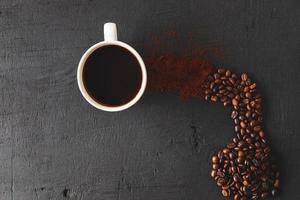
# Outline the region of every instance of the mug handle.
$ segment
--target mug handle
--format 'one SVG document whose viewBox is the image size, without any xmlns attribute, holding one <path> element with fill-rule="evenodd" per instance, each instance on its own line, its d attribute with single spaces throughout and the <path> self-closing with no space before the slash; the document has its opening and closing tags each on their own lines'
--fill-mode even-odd
<svg viewBox="0 0 300 200">
<path fill-rule="evenodd" d="M 110 23 L 105 23 L 104 26 L 104 41 L 117 41 L 117 28 L 115 23 L 109 22 Z"/>
</svg>

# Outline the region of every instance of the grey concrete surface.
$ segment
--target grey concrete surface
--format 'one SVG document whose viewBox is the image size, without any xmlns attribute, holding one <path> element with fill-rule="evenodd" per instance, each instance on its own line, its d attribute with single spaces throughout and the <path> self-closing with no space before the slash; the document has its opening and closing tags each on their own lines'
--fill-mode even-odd
<svg viewBox="0 0 300 200">
<path fill-rule="evenodd" d="M 80 94 L 76 82 L 76 70 L 78 61 L 87 47 L 103 39 L 102 26 L 104 22 L 113 21 L 118 24 L 120 39 L 132 45 L 145 57 L 154 49 L 150 37 L 173 30 L 181 36 L 177 41 L 167 40 L 161 51 L 174 50 L 180 54 L 189 53 L 195 48 L 220 46 L 224 49 L 225 59 L 214 61 L 216 65 L 222 65 L 238 72 L 249 72 L 252 78 L 257 81 L 264 100 L 265 127 L 274 152 L 280 165 L 282 177 L 282 193 L 275 199 L 286 200 L 300 200 L 300 163 L 299 159 L 300 149 L 299 123 L 300 81 L 299 55 L 300 15 L 298 1 L 266 0 L 165 0 L 161 1 L 83 0 L 0 0 L 0 184 L 0 200 L 48 200 L 52 199 L 103 200 L 188 200 L 205 199 L 210 200 L 223 199 L 210 176 L 210 159 L 212 154 L 226 144 L 233 134 L 233 125 L 229 118 L 229 110 L 219 105 L 214 105 L 195 99 L 182 103 L 175 94 L 154 93 L 147 91 L 139 103 L 130 109 L 119 113 L 107 113 L 99 111 L 87 104 Z M 193 42 L 187 40 L 187 35 L 193 35 Z"/>
</svg>

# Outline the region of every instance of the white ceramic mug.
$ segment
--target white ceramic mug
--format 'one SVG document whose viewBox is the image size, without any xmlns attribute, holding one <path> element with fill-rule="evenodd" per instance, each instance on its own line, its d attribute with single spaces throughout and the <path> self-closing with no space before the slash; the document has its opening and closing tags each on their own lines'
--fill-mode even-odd
<svg viewBox="0 0 300 200">
<path fill-rule="evenodd" d="M 104 41 L 98 43 L 92 46 L 85 52 L 80 61 L 78 66 L 77 75 L 77 80 L 79 88 L 84 98 L 93 106 L 101 110 L 106 111 L 112 112 L 124 110 L 130 107 L 136 103 L 140 99 L 143 94 L 146 87 L 147 77 L 146 68 L 144 63 L 141 57 L 136 50 L 127 44 L 123 42 L 117 40 L 117 28 L 115 23 L 104 23 Z M 141 67 L 142 77 L 141 86 L 135 97 L 125 104 L 118 106 L 110 106 L 104 105 L 94 100 L 88 93 L 84 85 L 83 78 L 83 69 L 88 57 L 97 49 L 98 49 L 103 47 L 107 45 L 115 45 L 120 46 L 126 49 L 130 52 L 135 56 L 139 63 L 140 69 Z"/>
</svg>

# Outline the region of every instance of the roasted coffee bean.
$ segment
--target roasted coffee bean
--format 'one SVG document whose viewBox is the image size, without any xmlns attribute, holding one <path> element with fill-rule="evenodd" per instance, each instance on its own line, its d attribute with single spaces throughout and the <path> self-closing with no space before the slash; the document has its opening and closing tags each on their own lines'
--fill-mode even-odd
<svg viewBox="0 0 300 200">
<path fill-rule="evenodd" d="M 218 87 L 216 86 L 214 86 L 212 90 L 213 93 L 216 93 L 218 91 Z"/>
<path fill-rule="evenodd" d="M 256 102 L 255 101 L 251 101 L 250 104 L 250 105 L 253 109 L 256 105 Z"/>
<path fill-rule="evenodd" d="M 243 141 L 239 141 L 238 143 L 238 147 L 242 148 L 245 144 L 245 142 Z"/>
<path fill-rule="evenodd" d="M 233 85 L 235 85 L 235 80 L 233 78 L 229 78 L 230 83 Z"/>
<path fill-rule="evenodd" d="M 219 158 L 217 156 L 213 156 L 212 158 L 212 162 L 215 164 L 219 162 Z"/>
<path fill-rule="evenodd" d="M 243 103 L 246 104 L 250 103 L 249 102 L 249 99 L 245 98 L 247 99 L 243 99 Z"/>
<path fill-rule="evenodd" d="M 246 131 L 243 127 L 241 130 L 240 128 L 240 133 L 243 137 L 245 135 Z"/>
<path fill-rule="evenodd" d="M 215 80 L 214 83 L 218 85 L 221 84 L 222 81 L 219 79 Z"/>
<path fill-rule="evenodd" d="M 237 99 L 232 99 L 232 102 L 233 106 L 237 106 L 238 104 L 238 103 Z"/>
<path fill-rule="evenodd" d="M 216 170 L 212 170 L 211 173 L 211 177 L 215 178 L 214 177 L 216 176 L 217 172 Z"/>
<path fill-rule="evenodd" d="M 250 144 L 252 143 L 252 139 L 249 137 L 247 137 L 246 140 L 247 143 Z"/>
<path fill-rule="evenodd" d="M 242 121 L 241 120 L 240 125 L 242 128 L 246 128 L 246 124 Z"/>
<path fill-rule="evenodd" d="M 247 197 L 245 196 L 243 196 L 239 199 L 242 200 L 247 200 Z"/>
<path fill-rule="evenodd" d="M 245 95 L 246 98 L 251 98 L 251 93 L 250 92 L 246 92 Z"/>
<path fill-rule="evenodd" d="M 240 126 L 235 126 L 234 128 L 235 132 L 239 132 L 240 130 Z"/>
<path fill-rule="evenodd" d="M 245 118 L 250 118 L 251 116 L 251 112 L 249 111 L 247 111 L 245 115 L 247 117 Z"/>
<path fill-rule="evenodd" d="M 215 170 L 217 170 L 219 166 L 218 164 L 213 164 L 212 168 Z"/>
<path fill-rule="evenodd" d="M 242 115 L 241 115 L 237 118 L 240 118 L 238 119 L 242 121 L 245 120 L 245 117 Z"/>
<path fill-rule="evenodd" d="M 213 75 L 215 80 L 218 80 L 220 78 L 220 74 L 216 73 Z"/>
<path fill-rule="evenodd" d="M 224 155 L 225 154 L 229 154 L 230 150 L 226 148 L 224 149 L 223 150 Z"/>
<path fill-rule="evenodd" d="M 226 70 L 224 68 L 220 68 L 217 70 L 219 74 L 224 74 Z"/>
<path fill-rule="evenodd" d="M 246 154 L 242 151 L 238 151 L 238 157 L 244 157 L 245 155 Z"/>
<path fill-rule="evenodd" d="M 250 122 L 250 126 L 253 127 L 257 124 L 257 122 L 253 120 L 251 121 Z"/>
<path fill-rule="evenodd" d="M 277 194 L 277 190 L 273 189 L 271 192 L 272 196 L 275 196 Z"/>
<path fill-rule="evenodd" d="M 248 79 L 248 75 L 245 73 L 241 75 L 242 80 L 245 81 Z"/>
<path fill-rule="evenodd" d="M 238 157 L 237 160 L 238 163 L 243 163 L 244 161 L 244 157 Z"/>
<path fill-rule="evenodd" d="M 234 110 L 233 112 L 232 110 L 231 118 L 234 119 L 238 116 L 238 112 Z"/>
<path fill-rule="evenodd" d="M 279 188 L 279 179 L 276 179 L 274 183 L 274 187 L 277 188 Z"/>
<path fill-rule="evenodd" d="M 211 97 L 211 101 L 216 102 L 218 99 L 218 97 L 214 95 L 212 96 Z"/>
<path fill-rule="evenodd" d="M 206 101 L 210 100 L 210 95 L 206 95 L 205 98 Z"/>
<path fill-rule="evenodd" d="M 237 118 L 234 119 L 234 124 L 236 124 L 236 125 L 240 123 L 239 119 Z"/>
<path fill-rule="evenodd" d="M 259 132 L 261 130 L 261 126 L 256 126 L 252 129 L 256 132 Z"/>
<path fill-rule="evenodd" d="M 224 178 L 219 178 L 217 182 L 218 186 L 222 186 L 226 184 L 226 182 Z"/>
<path fill-rule="evenodd" d="M 228 144 L 227 145 L 228 150 L 229 149 L 233 149 L 236 145 L 234 143 L 230 143 Z M 231 152 L 232 154 L 232 151 Z"/>
<path fill-rule="evenodd" d="M 256 87 L 256 83 L 254 83 L 248 87 L 250 87 L 250 89 L 255 89 Z"/>
<path fill-rule="evenodd" d="M 231 75 L 231 71 L 230 70 L 226 70 L 225 76 L 228 77 L 232 76 Z"/>
<path fill-rule="evenodd" d="M 234 196 L 234 200 L 239 200 L 240 197 L 239 194 L 235 194 Z"/>
<path fill-rule="evenodd" d="M 238 139 L 236 138 L 237 137 L 233 138 L 233 141 L 235 144 L 238 143 Z"/>
<path fill-rule="evenodd" d="M 229 195 L 229 194 L 227 190 L 222 190 L 222 194 L 224 197 L 228 197 Z"/>
</svg>

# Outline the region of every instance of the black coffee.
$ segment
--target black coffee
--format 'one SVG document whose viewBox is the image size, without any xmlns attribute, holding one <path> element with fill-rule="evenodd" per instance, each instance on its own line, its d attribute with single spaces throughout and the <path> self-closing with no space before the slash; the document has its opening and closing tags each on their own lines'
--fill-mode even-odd
<svg viewBox="0 0 300 200">
<path fill-rule="evenodd" d="M 136 95 L 140 89 L 142 81 L 142 73 L 139 62 L 133 54 L 126 49 L 122 47 L 114 45 L 108 45 L 95 50 L 87 59 L 85 65 L 83 69 L 83 80 L 85 88 L 91 97 L 100 104 L 113 107 L 123 105 L 127 103 L 133 99 Z"/>
</svg>

